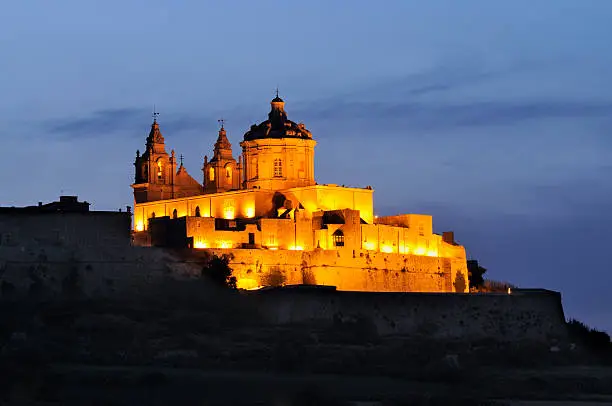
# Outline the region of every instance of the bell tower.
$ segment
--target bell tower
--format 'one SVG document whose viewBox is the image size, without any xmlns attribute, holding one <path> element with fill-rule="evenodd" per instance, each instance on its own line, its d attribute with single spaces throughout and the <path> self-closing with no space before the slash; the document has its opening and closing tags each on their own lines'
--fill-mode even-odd
<svg viewBox="0 0 612 406">
<path fill-rule="evenodd" d="M 240 189 L 242 181 L 241 177 L 242 169 L 242 165 L 241 160 L 237 163 L 232 154 L 232 147 L 227 137 L 227 133 L 224 127 L 224 119 L 219 120 L 220 126 L 217 140 L 214 146 L 213 156 L 209 162 L 207 156 L 204 157 L 203 174 L 204 193 L 217 193 Z"/>
<path fill-rule="evenodd" d="M 140 203 L 157 200 L 170 199 L 175 197 L 175 192 L 174 188 L 176 169 L 176 157 L 173 149 L 170 156 L 169 156 L 165 149 L 165 141 L 160 129 L 157 119 L 159 113 L 153 112 L 153 118 L 154 118 L 149 135 L 146 140 L 145 152 L 140 156 L 140 151 L 137 151 L 134 164 L 135 168 L 135 178 L 133 186 L 135 202 Z"/>
</svg>

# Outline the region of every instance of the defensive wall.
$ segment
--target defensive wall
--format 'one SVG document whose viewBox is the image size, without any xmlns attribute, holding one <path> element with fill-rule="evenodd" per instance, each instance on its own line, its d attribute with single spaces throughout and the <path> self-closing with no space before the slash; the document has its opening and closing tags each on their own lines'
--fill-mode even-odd
<svg viewBox="0 0 612 406">
<path fill-rule="evenodd" d="M 466 291 L 468 282 L 464 276 L 466 266 L 465 262 L 458 259 L 411 255 L 399 255 L 366 250 L 328 250 L 316 249 L 312 251 L 246 249 L 211 249 L 202 252 L 212 253 L 219 255 L 232 253 L 233 257 L 230 264 L 239 287 L 249 289 L 265 286 L 292 285 L 303 284 L 336 286 L 338 290 L 392 292 Z M 193 255 L 197 256 L 199 251 L 194 251 Z"/>
<path fill-rule="evenodd" d="M 265 289 L 248 293 L 257 298 L 262 312 L 272 323 L 279 324 L 312 322 L 319 323 L 368 323 L 376 328 L 377 333 L 383 336 L 397 335 L 436 340 L 466 340 L 470 341 L 488 340 L 514 342 L 523 341 L 546 341 L 562 340 L 567 336 L 560 293 L 546 290 L 517 290 L 509 294 L 497 293 L 478 294 L 345 292 L 323 287 L 311 288 L 296 287 L 277 289 Z"/>
<path fill-rule="evenodd" d="M 162 249 L 131 246 L 131 213 L 94 211 L 74 212 L 61 212 L 0 208 L 0 296 L 18 294 L 60 292 L 66 288 L 66 283 L 72 278 L 74 284 L 78 284 L 82 292 L 90 295 L 110 293 L 123 288 L 141 288 L 151 281 L 173 273 L 181 273 L 190 266 L 181 262 L 170 253 Z"/>
<path fill-rule="evenodd" d="M 191 250 L 188 258 L 162 248 L 132 246 L 129 230 L 130 213 L 110 212 L 26 214 L 0 211 L 0 297 L 17 293 L 59 292 L 69 288 L 76 274 L 81 292 L 93 297 L 126 289 L 133 293 L 146 288 L 149 284 L 163 282 L 165 278 L 192 277 L 198 274 L 203 253 L 233 253 L 232 267 L 236 276 L 245 283 L 276 285 L 313 284 L 337 286 L 338 291 L 315 287 L 255 290 L 248 293 L 270 322 L 279 324 L 309 322 L 336 323 L 367 321 L 381 335 L 423 336 L 427 338 L 473 340 L 488 339 L 512 341 L 529 340 L 540 341 L 563 338 L 565 333 L 563 312 L 559 293 L 541 290 L 532 291 L 516 290 L 508 294 L 406 293 L 392 293 L 401 290 L 423 290 L 468 282 L 457 279 L 456 267 L 466 266 L 447 259 L 424 256 L 410 256 L 367 251 L 337 250 L 292 251 L 288 250 Z M 386 293 L 363 292 L 372 288 Z M 439 272 L 424 271 L 438 268 Z"/>
</svg>

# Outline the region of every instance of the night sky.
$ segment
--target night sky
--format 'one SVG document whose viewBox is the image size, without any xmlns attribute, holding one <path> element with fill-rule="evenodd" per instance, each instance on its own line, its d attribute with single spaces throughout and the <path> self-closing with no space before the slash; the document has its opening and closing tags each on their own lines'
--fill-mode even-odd
<svg viewBox="0 0 612 406">
<path fill-rule="evenodd" d="M 211 155 L 219 118 L 223 117 L 237 158 L 240 138 L 252 124 L 265 120 L 277 85 L 290 119 L 307 125 L 316 140 L 316 177 L 318 182 L 374 187 L 376 212 L 380 215 L 417 212 L 433 214 L 435 231 L 455 230 L 457 240 L 488 269 L 486 276 L 525 287 L 541 287 L 562 291 L 566 315 L 612 332 L 612 181 L 612 51 L 612 2 L 603 0 L 473 1 L 225 1 L 221 2 L 141 0 L 101 1 L 65 0 L 59 2 L 25 0 L 5 2 L 0 11 L 0 145 L 4 156 L 0 163 L 0 205 L 26 205 L 55 200 L 61 194 L 73 194 L 93 203 L 93 209 L 114 210 L 132 204 L 133 161 L 137 148 L 143 151 L 154 103 L 161 114 L 159 120 L 168 147 L 185 156 L 185 167 L 200 182 L 203 155 Z"/>
</svg>

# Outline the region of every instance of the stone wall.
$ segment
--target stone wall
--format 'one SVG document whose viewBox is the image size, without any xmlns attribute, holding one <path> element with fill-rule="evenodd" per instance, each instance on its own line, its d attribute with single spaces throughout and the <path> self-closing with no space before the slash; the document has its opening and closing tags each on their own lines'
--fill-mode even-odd
<svg viewBox="0 0 612 406">
<path fill-rule="evenodd" d="M 248 289 L 263 286 L 269 286 L 271 280 L 287 285 L 302 284 L 330 285 L 342 290 L 384 292 L 448 292 L 457 291 L 464 292 L 468 289 L 467 269 L 465 261 L 457 259 L 410 255 L 390 254 L 365 250 L 352 250 L 348 249 L 303 251 L 242 249 L 236 250 L 221 250 L 213 249 L 208 251 L 219 255 L 229 253 L 234 255 L 231 265 L 240 287 Z"/>
<path fill-rule="evenodd" d="M 16 211 L 0 215 L 0 246 L 10 247 L 15 246 L 45 245 L 52 246 L 63 245 L 80 246 L 125 246 L 130 244 L 131 236 L 130 230 L 131 226 L 131 214 L 127 212 L 77 212 L 73 213 L 55 212 L 33 213 Z"/>
<path fill-rule="evenodd" d="M 262 313 L 274 324 L 311 322 L 324 323 L 365 323 L 374 326 L 380 335 L 404 335 L 445 340 L 449 339 L 511 341 L 546 341 L 563 340 L 566 336 L 565 321 L 559 293 L 545 290 L 527 291 L 517 290 L 510 294 L 454 294 L 342 292 L 320 288 L 255 290 L 249 293 L 257 297 Z"/>
<path fill-rule="evenodd" d="M 136 247 L 131 246 L 130 223 L 130 214 L 125 212 L 47 213 L 13 213 L 0 216 L 0 296 L 28 294 L 44 295 L 55 294 L 68 290 L 75 290 L 87 294 L 104 294 L 127 288 L 141 288 L 149 282 L 167 275 L 186 273 L 185 268 L 190 268 L 191 264 L 185 264 L 164 249 Z"/>
</svg>

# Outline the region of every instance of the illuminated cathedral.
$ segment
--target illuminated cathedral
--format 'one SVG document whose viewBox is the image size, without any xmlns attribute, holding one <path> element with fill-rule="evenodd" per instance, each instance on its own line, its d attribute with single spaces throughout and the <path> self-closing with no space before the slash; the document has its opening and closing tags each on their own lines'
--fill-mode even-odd
<svg viewBox="0 0 612 406">
<path fill-rule="evenodd" d="M 403 214 L 391 216 L 374 216 L 372 187 L 356 188 L 316 183 L 314 171 L 314 151 L 317 143 L 305 125 L 288 120 L 284 101 L 277 95 L 270 103 L 268 119 L 249 128 L 240 143 L 241 153 L 236 160 L 222 121 L 211 159 L 204 155 L 201 183 L 187 173 L 181 158 L 178 167 L 174 149 L 169 155 L 155 114 L 143 154 L 136 152 L 134 190 L 134 237 L 142 244 L 147 245 L 208 250 L 214 253 L 229 253 L 233 254 L 232 267 L 240 288 L 253 289 L 273 285 L 331 285 L 340 290 L 375 291 L 468 292 L 468 282 L 465 248 L 455 242 L 453 233 L 433 234 L 432 216 L 420 214 Z"/>
</svg>

